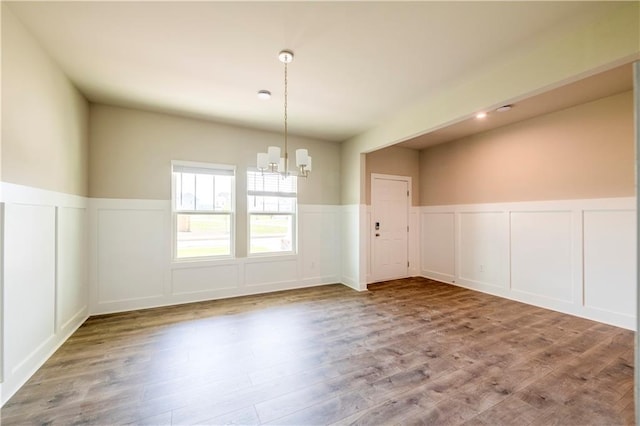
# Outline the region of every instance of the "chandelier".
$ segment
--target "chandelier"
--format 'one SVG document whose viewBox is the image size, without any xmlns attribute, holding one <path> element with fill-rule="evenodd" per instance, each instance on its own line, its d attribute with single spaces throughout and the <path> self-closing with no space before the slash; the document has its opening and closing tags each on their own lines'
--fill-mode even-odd
<svg viewBox="0 0 640 426">
<path fill-rule="evenodd" d="M 284 65 L 284 153 L 281 158 L 281 148 L 278 146 L 269 146 L 266 153 L 262 152 L 257 154 L 257 168 L 262 172 L 273 173 L 277 173 L 285 177 L 289 176 L 288 133 L 288 70 L 287 65 L 293 61 L 294 53 L 289 50 L 282 50 L 279 54 L 279 59 Z M 308 154 L 308 149 L 296 149 L 296 166 L 298 170 L 298 176 L 307 178 L 312 169 L 312 158 Z"/>
</svg>

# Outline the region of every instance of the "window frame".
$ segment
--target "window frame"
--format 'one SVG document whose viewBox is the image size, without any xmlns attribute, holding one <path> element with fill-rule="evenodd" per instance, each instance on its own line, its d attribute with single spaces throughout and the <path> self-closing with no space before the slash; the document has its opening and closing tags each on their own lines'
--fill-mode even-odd
<svg viewBox="0 0 640 426">
<path fill-rule="evenodd" d="M 235 165 L 177 160 L 171 160 L 171 208 L 172 230 L 172 263 L 199 262 L 234 259 L 236 247 L 236 213 L 237 209 L 236 184 L 236 174 L 237 168 Z M 181 210 L 177 209 L 176 190 L 176 177 L 175 166 L 198 169 L 221 170 L 228 170 L 232 172 L 231 187 L 231 203 L 229 211 L 202 210 Z M 230 250 L 229 254 L 182 257 L 178 257 L 178 240 L 177 219 L 179 214 L 215 216 L 229 216 L 230 231 L 229 244 Z M 214 198 L 214 207 L 215 205 L 215 196 Z"/>
<path fill-rule="evenodd" d="M 296 188 L 295 197 L 286 197 L 295 199 L 293 212 L 251 212 L 249 206 L 249 197 L 258 195 L 255 193 L 262 193 L 261 196 L 281 197 L 280 192 L 268 191 L 263 191 L 249 190 L 249 173 L 265 173 L 254 167 L 248 167 L 246 177 L 247 181 L 246 190 L 247 214 L 247 257 L 254 257 L 285 256 L 297 255 L 298 245 L 297 239 L 298 229 L 298 204 L 297 181 L 297 176 L 294 175 L 290 176 L 296 178 Z M 292 219 L 291 240 L 291 249 L 286 251 L 276 251 L 253 253 L 251 251 L 251 215 L 262 216 L 290 216 Z"/>
</svg>

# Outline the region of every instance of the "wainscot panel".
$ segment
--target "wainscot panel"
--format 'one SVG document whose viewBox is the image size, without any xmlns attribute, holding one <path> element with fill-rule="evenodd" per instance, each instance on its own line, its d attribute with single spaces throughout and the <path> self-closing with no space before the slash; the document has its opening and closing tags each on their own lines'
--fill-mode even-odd
<svg viewBox="0 0 640 426">
<path fill-rule="evenodd" d="M 97 314 L 224 298 L 339 282 L 340 270 L 339 230 L 340 206 L 298 205 L 298 254 L 289 255 L 261 256 L 213 260 L 172 261 L 172 229 L 170 200 L 91 199 L 90 224 L 92 245 L 91 280 L 91 313 Z"/>
<path fill-rule="evenodd" d="M 461 280 L 505 288 L 508 284 L 504 272 L 504 250 L 508 243 L 505 239 L 502 231 L 505 214 L 501 212 L 465 212 L 460 214 L 459 228 L 459 275 Z"/>
<path fill-rule="evenodd" d="M 97 264 L 98 286 L 97 296 L 99 304 L 150 298 L 157 298 L 163 296 L 164 282 L 164 270 L 168 260 L 165 233 L 162 227 L 167 223 L 165 211 L 161 210 L 101 209 L 98 213 L 98 229 Z"/>
<path fill-rule="evenodd" d="M 341 242 L 340 246 L 341 252 L 341 269 L 340 282 L 358 291 L 365 291 L 368 277 L 368 258 L 367 254 L 369 246 L 367 236 L 369 226 L 369 222 L 367 214 L 367 206 L 363 204 L 350 204 L 341 206 L 340 224 L 341 234 Z"/>
<path fill-rule="evenodd" d="M 71 327 L 87 314 L 88 308 L 88 285 L 87 250 L 88 246 L 87 233 L 87 208 L 60 207 L 58 208 L 57 277 L 56 299 L 57 307 L 56 311 L 58 331 L 69 332 Z"/>
<path fill-rule="evenodd" d="M 206 293 L 218 290 L 232 289 L 238 287 L 239 279 L 238 264 L 220 264 L 222 265 L 202 266 L 196 266 L 182 265 L 183 267 L 173 269 L 171 282 L 173 295 L 180 295 L 202 293 Z"/>
<path fill-rule="evenodd" d="M 431 277 L 446 282 L 455 282 L 455 217 L 453 211 L 436 212 L 429 211 L 424 208 L 421 214 L 421 248 L 422 258 L 421 265 L 422 275 Z"/>
<path fill-rule="evenodd" d="M 2 275 L 0 280 L 2 291 L 2 343 L 0 347 L 2 351 L 0 370 L 3 381 L 1 393 L 3 405 L 86 319 L 88 315 L 87 303 L 88 285 L 87 277 L 86 198 L 2 182 L 0 191 L 3 210 L 1 215 Z"/>
<path fill-rule="evenodd" d="M 288 257 L 275 256 L 271 257 L 264 257 L 259 260 L 253 260 L 245 262 L 245 282 L 247 286 L 266 285 L 270 285 L 278 283 L 282 283 L 291 282 L 293 288 L 296 286 L 296 280 L 298 276 L 297 268 L 298 264 L 296 256 Z"/>
<path fill-rule="evenodd" d="M 635 318 L 636 308 L 636 292 L 635 279 L 636 265 L 635 261 L 636 235 L 636 215 L 634 210 L 624 210 L 620 211 L 584 211 L 584 297 L 586 306 L 595 309 L 626 315 L 631 318 Z"/>
<path fill-rule="evenodd" d="M 572 303 L 572 281 L 571 248 L 572 234 L 571 212 L 511 212 L 511 287 L 513 291 L 526 293 L 558 301 Z"/>
<path fill-rule="evenodd" d="M 412 206 L 410 210 L 409 219 L 409 261 L 410 263 L 408 272 L 409 276 L 416 276 L 420 275 L 420 256 L 421 251 L 420 242 L 420 208 L 418 207 Z"/>
<path fill-rule="evenodd" d="M 339 275 L 341 261 L 340 256 L 341 232 L 339 212 L 337 206 L 302 205 L 299 208 L 299 235 L 298 242 L 302 265 L 302 276 L 304 280 L 322 280 L 328 277 L 334 276 L 332 281 L 337 282 Z"/>
<path fill-rule="evenodd" d="M 17 204 L 7 204 L 5 211 L 5 252 L 4 307 L 6 326 L 4 335 L 5 339 L 4 345 L 6 349 L 5 370 L 9 376 L 14 375 L 22 370 L 23 375 L 38 356 L 39 349 L 55 335 L 55 259 L 56 209 L 52 206 Z"/>
<path fill-rule="evenodd" d="M 636 301 L 635 278 L 636 274 L 635 197 L 620 198 L 548 201 L 467 205 L 425 206 L 421 208 L 422 276 L 484 292 L 630 329 L 635 329 Z"/>
</svg>

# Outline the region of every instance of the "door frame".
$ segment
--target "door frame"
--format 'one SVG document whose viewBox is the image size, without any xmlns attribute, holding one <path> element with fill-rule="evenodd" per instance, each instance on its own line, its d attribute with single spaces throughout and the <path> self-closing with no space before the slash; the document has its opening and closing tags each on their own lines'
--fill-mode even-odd
<svg viewBox="0 0 640 426">
<path fill-rule="evenodd" d="M 409 226 L 412 203 L 412 176 L 393 175 L 378 173 L 371 173 L 370 180 L 371 211 L 368 222 L 369 222 L 368 242 L 369 248 L 368 253 L 370 269 L 370 275 L 368 281 L 370 283 L 378 282 L 381 278 L 376 275 L 376 268 L 374 264 L 375 254 L 375 229 L 374 225 L 375 209 L 374 183 L 375 179 L 381 179 L 402 181 L 407 183 L 408 193 L 406 200 L 406 212 L 407 226 Z M 385 278 L 383 280 L 405 278 L 409 277 L 409 265 L 407 265 L 403 276 L 391 278 Z M 409 233 L 407 230 L 407 263 L 411 257 L 409 250 L 410 246 Z"/>
</svg>

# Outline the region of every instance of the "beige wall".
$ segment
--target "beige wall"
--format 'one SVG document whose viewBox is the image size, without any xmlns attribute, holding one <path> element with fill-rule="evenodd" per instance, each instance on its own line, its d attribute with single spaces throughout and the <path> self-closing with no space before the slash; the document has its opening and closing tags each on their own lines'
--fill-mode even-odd
<svg viewBox="0 0 640 426">
<path fill-rule="evenodd" d="M 170 166 L 171 160 L 196 161 L 236 165 L 239 171 L 246 170 L 246 166 L 255 166 L 257 152 L 266 150 L 268 145 L 282 146 L 283 138 L 281 134 L 241 128 L 205 121 L 151 112 L 92 104 L 90 116 L 90 197 L 102 198 L 143 199 L 171 199 Z M 340 151 L 337 143 L 302 138 L 290 137 L 290 154 L 295 162 L 295 148 L 306 147 L 313 158 L 313 171 L 309 179 L 299 179 L 299 204 L 339 204 L 340 190 Z M 238 173 L 238 190 L 245 187 L 242 173 Z"/>
<path fill-rule="evenodd" d="M 88 103 L 11 12 L 4 2 L 2 8 L 2 158 L 1 181 L 83 196 L 88 196 Z"/>
<path fill-rule="evenodd" d="M 343 142 L 340 147 L 341 151 L 340 157 L 341 165 L 341 175 L 342 179 L 341 186 L 341 204 L 345 205 L 350 204 L 361 204 L 367 200 L 363 197 L 366 193 L 365 156 L 365 150 L 360 146 L 356 144 L 347 142 Z"/>
<path fill-rule="evenodd" d="M 603 13 L 594 20 L 575 26 L 558 25 L 552 28 L 547 28 L 541 36 L 515 45 L 513 50 L 503 52 L 502 56 L 485 61 L 482 66 L 469 69 L 466 73 L 453 80 L 443 83 L 438 91 L 389 117 L 380 121 L 379 125 L 343 143 L 342 152 L 343 177 L 342 204 L 363 203 L 367 194 L 360 180 L 365 174 L 359 172 L 360 154 L 403 141 L 450 123 L 472 116 L 475 112 L 509 103 L 582 78 L 586 75 L 613 67 L 640 58 L 640 44 L 638 38 L 640 26 L 640 2 L 619 2 L 611 5 L 610 13 Z"/>
<path fill-rule="evenodd" d="M 615 197 L 635 195 L 634 183 L 633 96 L 632 91 L 620 94 L 469 137 L 423 150 L 420 155 L 420 205 L 439 205 L 517 201 Z"/>
<path fill-rule="evenodd" d="M 416 206 L 420 204 L 419 199 L 420 194 L 419 190 L 420 172 L 420 152 L 416 150 L 400 147 L 391 147 L 385 148 L 366 154 L 365 158 L 366 164 L 366 204 L 371 205 L 371 173 L 376 173 L 403 176 L 408 176 L 412 178 L 412 205 Z"/>
</svg>

